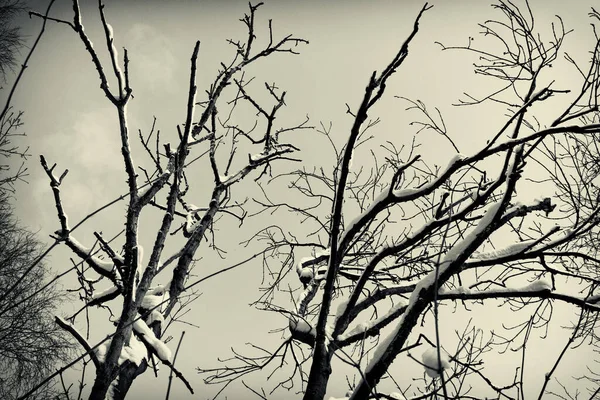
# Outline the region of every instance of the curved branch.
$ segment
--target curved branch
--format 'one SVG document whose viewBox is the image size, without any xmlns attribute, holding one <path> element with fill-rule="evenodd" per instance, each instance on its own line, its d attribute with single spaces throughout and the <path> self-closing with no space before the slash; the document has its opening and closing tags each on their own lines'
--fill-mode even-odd
<svg viewBox="0 0 600 400">
<path fill-rule="evenodd" d="M 95 352 L 87 341 L 75 327 L 75 326 L 69 323 L 62 318 L 55 315 L 55 321 L 60 327 L 68 332 L 75 338 L 89 355 L 96 368 L 100 368 L 101 364 Z"/>
</svg>

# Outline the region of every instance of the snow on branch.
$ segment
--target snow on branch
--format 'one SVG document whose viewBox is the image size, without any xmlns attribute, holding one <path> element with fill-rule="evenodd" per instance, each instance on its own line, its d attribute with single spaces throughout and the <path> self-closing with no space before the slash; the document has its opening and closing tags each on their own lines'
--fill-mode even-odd
<svg viewBox="0 0 600 400">
<path fill-rule="evenodd" d="M 365 338 L 369 336 L 374 336 L 378 334 L 380 330 L 389 324 L 405 312 L 408 305 L 404 299 L 395 300 L 395 303 L 387 312 L 376 319 L 357 324 L 354 328 L 337 336 L 336 339 L 339 343 L 340 346 L 345 346 L 351 343 Z"/>
<path fill-rule="evenodd" d="M 329 259 L 329 253 L 330 249 L 327 249 L 316 252 L 315 256 L 309 256 L 301 258 L 297 264 L 296 271 L 301 282 L 305 285 L 305 289 L 312 279 L 321 280 L 323 279 L 323 271 L 319 271 L 319 267 L 316 265 L 322 264 Z"/>
<path fill-rule="evenodd" d="M 166 344 L 156 337 L 154 333 L 142 319 L 136 316 L 136 320 L 133 324 L 134 331 L 140 335 L 143 341 L 147 344 L 153 349 L 153 353 L 156 354 L 161 361 L 166 362 L 170 361 L 172 355 L 171 351 Z"/>
<path fill-rule="evenodd" d="M 116 285 L 112 285 L 112 286 L 105 290 L 97 292 L 94 292 L 90 299 L 87 305 L 90 306 L 94 306 L 99 305 L 114 299 L 121 293 L 121 289 Z"/>
<path fill-rule="evenodd" d="M 194 391 L 190 384 L 181 372 L 177 370 L 171 361 L 172 355 L 171 351 L 166 344 L 156 337 L 154 333 L 142 319 L 137 315 L 134 323 L 133 324 L 133 329 L 140 337 L 142 342 L 146 344 L 154 354 L 158 357 L 161 362 L 169 367 L 184 384 L 193 395 Z"/>
<path fill-rule="evenodd" d="M 303 317 L 294 315 L 290 315 L 288 319 L 289 329 L 291 333 L 293 338 L 309 345 L 313 346 L 314 344 L 316 333 L 314 326 L 308 321 Z"/>
<path fill-rule="evenodd" d="M 378 345 L 372 358 L 367 366 L 366 371 L 368 373 L 379 364 L 384 354 L 390 359 L 390 346 L 403 327 L 405 319 L 420 298 L 422 291 L 431 291 L 434 285 L 437 285 L 436 277 L 442 276 L 451 265 L 455 264 L 457 259 L 465 253 L 467 249 L 473 247 L 474 244 L 482 240 L 480 236 L 489 229 L 491 224 L 498 216 L 501 210 L 502 204 L 501 200 L 491 204 L 487 209 L 483 217 L 478 221 L 477 225 L 447 252 L 440 263 L 438 271 L 434 270 L 418 282 L 410 297 L 409 302 L 395 329 L 383 340 Z"/>
<path fill-rule="evenodd" d="M 480 253 L 474 253 L 469 261 L 476 260 L 488 260 L 507 257 L 520 253 L 524 253 L 528 250 L 534 247 L 538 242 L 537 240 L 528 240 L 520 242 L 508 246 L 504 248 L 495 250 L 490 252 Z"/>
<path fill-rule="evenodd" d="M 535 298 L 557 300 L 572 304 L 586 310 L 600 311 L 600 295 L 588 296 L 577 296 L 561 292 L 553 289 L 551 282 L 544 278 L 540 278 L 522 287 L 499 287 L 479 291 L 463 287 L 448 290 L 444 289 L 439 291 L 438 300 L 480 300 L 491 299 L 514 298 Z"/>
<path fill-rule="evenodd" d="M 426 350 L 422 355 L 422 359 L 423 365 L 428 376 L 435 379 L 439 377 L 441 372 L 445 370 L 450 368 L 450 364 L 448 354 L 444 351 L 440 349 L 440 356 L 438 359 L 438 353 L 437 348 L 433 347 Z"/>
<path fill-rule="evenodd" d="M 468 158 L 462 154 L 456 153 L 450 160 L 445 168 L 439 173 L 437 178 L 417 189 L 398 189 L 391 191 L 396 198 L 396 202 L 400 202 L 416 198 L 429 193 L 436 188 L 442 183 L 460 167 L 464 165 L 463 161 Z"/>
<path fill-rule="evenodd" d="M 55 322 L 63 329 L 70 333 L 84 349 L 90 356 L 96 368 L 100 368 L 100 361 L 96 354 L 92 349 L 89 343 L 85 338 L 76 328 L 73 324 L 58 316 L 55 316 Z"/>
<path fill-rule="evenodd" d="M 83 260 L 96 272 L 100 275 L 109 278 L 114 284 L 119 285 L 122 280 L 119 271 L 115 268 L 115 264 L 111 261 L 104 260 L 92 255 L 93 250 L 84 246 L 71 235 L 64 238 L 64 243 L 78 256 Z"/>
<path fill-rule="evenodd" d="M 135 335 L 131 334 L 128 343 L 123 345 L 117 361 L 117 365 L 122 365 L 124 362 L 129 361 L 138 366 L 146 359 L 148 351 L 145 346 Z M 111 346 L 112 340 L 107 340 L 107 341 L 98 346 L 93 354 L 98 358 L 100 362 L 105 362 L 105 358 L 108 350 Z"/>
</svg>

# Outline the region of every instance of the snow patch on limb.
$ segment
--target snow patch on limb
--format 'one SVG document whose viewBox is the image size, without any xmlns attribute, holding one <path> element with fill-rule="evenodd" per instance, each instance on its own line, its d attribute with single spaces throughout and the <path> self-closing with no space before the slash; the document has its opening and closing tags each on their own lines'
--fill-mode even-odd
<svg viewBox="0 0 600 400">
<path fill-rule="evenodd" d="M 372 358 L 366 368 L 367 374 L 378 363 L 383 355 L 387 350 L 393 340 L 398 334 L 403 325 L 405 316 L 409 313 L 419 297 L 422 290 L 427 289 L 434 285 L 436 277 L 444 273 L 449 266 L 463 253 L 484 230 L 488 228 L 500 211 L 502 204 L 500 200 L 490 205 L 483 216 L 478 223 L 462 240 L 458 242 L 444 255 L 443 259 L 440 263 L 437 274 L 434 269 L 430 273 L 417 283 L 410 297 L 406 310 L 395 328 L 384 340 L 380 342 L 375 351 Z"/>
<path fill-rule="evenodd" d="M 55 318 L 61 322 L 62 324 L 71 326 L 76 332 L 79 332 L 72 323 L 69 322 L 63 318 L 59 316 L 55 316 Z"/>
<path fill-rule="evenodd" d="M 155 287 L 149 289 L 146 293 L 148 295 L 163 296 L 169 291 L 169 287 L 170 281 L 169 284 L 165 285 L 158 285 Z"/>
<path fill-rule="evenodd" d="M 251 163 L 256 163 L 262 160 L 265 156 L 264 152 L 260 152 L 262 153 L 257 153 L 249 155 L 249 159 Z"/>
<path fill-rule="evenodd" d="M 140 198 L 145 196 L 152 187 L 154 185 L 146 183 L 148 184 L 146 184 L 141 188 L 138 189 L 138 197 Z"/>
<path fill-rule="evenodd" d="M 278 150 L 274 147 L 270 147 L 270 149 L 268 150 L 264 150 L 259 153 L 251 154 L 248 155 L 250 163 L 253 164 L 259 163 L 268 158 L 274 153 Z"/>
<path fill-rule="evenodd" d="M 137 273 L 139 277 L 141 277 L 144 269 L 143 260 L 144 250 L 142 246 L 138 244 L 137 247 L 137 253 L 138 255 L 137 260 L 136 273 Z"/>
<path fill-rule="evenodd" d="M 495 287 L 495 288 L 478 291 L 462 286 L 449 290 L 444 288 L 440 289 L 439 293 L 445 295 L 459 295 L 463 294 L 466 295 L 482 293 L 492 295 L 496 293 L 500 294 L 503 293 L 511 293 L 516 292 L 521 293 L 546 291 L 544 290 L 552 291 L 552 284 L 547 278 L 540 278 L 524 286 L 518 287 Z"/>
<path fill-rule="evenodd" d="M 166 344 L 156 337 L 153 332 L 143 320 L 139 318 L 139 315 L 137 315 L 133 327 L 134 331 L 142 337 L 143 341 L 147 343 L 154 351 L 158 357 L 162 361 L 170 361 L 171 357 L 171 351 L 166 345 Z"/>
<path fill-rule="evenodd" d="M 108 32 L 108 36 L 111 38 L 115 37 L 114 36 L 114 31 L 111 24 L 107 23 L 106 24 L 106 28 Z"/>
<path fill-rule="evenodd" d="M 306 308 L 307 304 L 304 304 L 311 300 L 311 294 L 315 291 L 314 284 L 310 285 L 309 285 L 304 289 L 302 291 L 298 297 L 296 303 L 296 312 L 299 314 L 303 314 L 302 309 Z"/>
<path fill-rule="evenodd" d="M 313 279 L 306 286 L 301 292 L 295 304 L 295 309 L 296 315 L 301 316 L 305 315 L 309 304 L 312 300 L 316 294 L 318 290 L 321 282 Z"/>
<path fill-rule="evenodd" d="M 273 143 L 268 149 L 264 149 L 259 153 L 252 154 L 248 154 L 249 164 L 256 164 L 264 161 L 275 155 L 280 151 L 287 149 L 291 147 L 293 150 L 293 146 L 286 144 L 281 144 Z"/>
<path fill-rule="evenodd" d="M 440 350 L 439 364 L 438 361 L 438 357 L 437 348 L 433 347 L 426 350 L 422 355 L 422 361 L 426 372 L 430 377 L 435 379 L 440 376 L 439 370 L 443 371 L 451 367 L 448 355 L 444 350 Z"/>
<path fill-rule="evenodd" d="M 402 393 L 398 392 L 393 392 L 388 395 L 393 399 L 400 400 L 406 400 L 406 398 Z"/>
<path fill-rule="evenodd" d="M 408 303 L 403 299 L 396 302 L 388 311 L 387 313 L 374 320 L 367 321 L 359 324 L 351 330 L 349 332 L 338 335 L 337 340 L 342 341 L 347 339 L 352 336 L 359 334 L 365 334 L 369 330 L 376 326 L 386 319 L 393 315 L 401 309 L 407 306 Z"/>
<path fill-rule="evenodd" d="M 506 215 L 516 211 L 520 208 L 524 207 L 528 208 L 532 208 L 538 206 L 547 202 L 551 200 L 551 196 L 539 196 L 531 200 L 529 199 L 525 201 L 512 199 L 512 206 L 506 210 Z"/>
<path fill-rule="evenodd" d="M 551 249 L 559 244 L 559 243 L 572 236 L 572 239 L 578 235 L 578 232 L 572 229 L 565 226 L 561 226 L 556 224 L 552 229 L 550 229 L 546 236 L 557 232 L 562 231 L 562 235 L 561 235 L 553 240 L 546 243 L 540 243 L 536 248 L 536 250 L 542 250 Z"/>
<path fill-rule="evenodd" d="M 94 351 L 99 362 L 102 363 L 104 362 L 106 354 L 108 350 L 108 346 L 109 346 L 111 342 L 110 340 L 108 341 L 103 343 L 96 347 Z"/>
<path fill-rule="evenodd" d="M 114 256 L 115 260 L 119 261 L 123 266 L 125 262 L 124 256 L 120 254 L 115 254 Z"/>
<path fill-rule="evenodd" d="M 548 279 L 542 278 L 533 282 L 526 286 L 527 289 L 531 291 L 552 290 L 552 284 Z"/>
<path fill-rule="evenodd" d="M 106 396 L 106 400 L 114 400 L 116 395 L 115 391 L 119 381 L 119 377 L 117 374 L 117 377 L 110 383 Z"/>
<path fill-rule="evenodd" d="M 344 234 L 340 236 L 339 243 L 341 243 L 345 240 L 347 232 L 353 229 L 355 225 L 356 225 L 367 215 L 372 212 L 373 209 L 380 203 L 386 200 L 389 195 L 389 191 L 390 190 L 386 189 L 379 194 L 372 202 L 367 209 L 358 215 L 347 224 L 344 231 Z"/>
<path fill-rule="evenodd" d="M 73 323 L 69 322 L 63 318 L 59 316 L 55 316 L 55 322 L 63 329 L 70 333 L 82 346 L 86 351 L 92 350 L 92 347 L 87 340 L 85 336 L 81 334 L 81 332 L 77 329 Z M 96 356 L 95 360 L 92 356 L 93 364 L 98 364 L 98 360 Z"/>
<path fill-rule="evenodd" d="M 488 208 L 483 216 L 478 223 L 477 226 L 468 233 L 463 240 L 455 244 L 446 254 L 440 266 L 440 274 L 446 269 L 449 264 L 455 260 L 459 255 L 463 253 L 468 246 L 488 227 L 499 212 L 503 202 L 499 201 L 494 203 Z M 435 271 L 432 271 L 425 279 L 435 277 Z"/>
<path fill-rule="evenodd" d="M 320 281 L 325 278 L 327 269 L 327 257 L 329 256 L 330 248 L 316 251 L 315 256 L 302 257 L 296 266 L 296 271 L 301 282 L 306 285 L 313 279 Z M 324 262 L 326 264 L 318 266 L 318 265 Z"/>
<path fill-rule="evenodd" d="M 326 278 L 328 267 L 328 266 L 326 263 L 325 265 L 319 266 L 317 269 L 317 276 L 313 279 L 320 281 L 321 281 Z M 340 263 L 340 270 L 343 266 L 342 263 L 341 265 Z"/>
<path fill-rule="evenodd" d="M 164 317 L 161 312 L 157 310 L 153 310 L 149 315 L 146 320 L 146 324 L 149 325 L 157 321 L 161 323 L 161 324 L 164 323 Z"/>
<path fill-rule="evenodd" d="M 509 178 L 515 172 L 516 166 L 517 157 L 513 156 L 510 161 L 508 168 L 506 170 L 506 177 Z M 520 144 L 514 147 L 514 154 L 517 154 L 522 152 L 523 148 L 523 144 Z"/>
<path fill-rule="evenodd" d="M 132 290 L 134 293 L 137 289 L 137 285 L 142 276 L 143 272 L 145 268 L 142 261 L 143 261 L 143 253 L 144 249 L 141 245 L 137 244 L 138 245 L 134 246 L 137 252 L 137 264 L 135 267 L 135 274 L 132 285 Z"/>
<path fill-rule="evenodd" d="M 498 293 L 515 292 L 535 292 L 547 290 L 552 290 L 552 283 L 548 279 L 544 278 L 540 278 L 524 286 L 512 288 L 508 287 L 504 288 L 499 288 L 487 289 L 481 292 L 488 294 Z"/>
<path fill-rule="evenodd" d="M 119 59 L 118 52 L 115 46 L 114 45 L 114 31 L 112 26 L 108 23 L 106 23 L 106 28 L 108 32 L 108 36 L 110 41 L 111 49 L 114 59 L 114 67 L 116 71 L 117 75 L 122 76 L 123 74 L 121 69 L 119 65 Z"/>
<path fill-rule="evenodd" d="M 495 250 L 490 252 L 482 253 L 474 253 L 471 257 L 469 261 L 476 260 L 487 260 L 506 257 L 523 252 L 534 247 L 538 241 L 536 240 L 529 240 L 513 244 L 502 249 Z"/>
<path fill-rule="evenodd" d="M 162 361 L 170 362 L 172 354 L 171 351 L 165 343 L 157 339 L 153 344 L 153 347 L 157 354 L 159 359 Z"/>
<path fill-rule="evenodd" d="M 343 341 L 347 339 L 352 336 L 359 334 L 363 334 L 369 330 L 373 325 L 368 321 L 369 322 L 365 322 L 357 324 L 354 328 L 347 332 L 340 334 L 335 338 L 339 341 Z"/>
<path fill-rule="evenodd" d="M 91 297 L 91 301 L 98 300 L 104 298 L 109 297 L 113 294 L 118 290 L 118 286 L 113 285 L 113 286 L 109 288 L 102 291 L 95 292 Z"/>
<path fill-rule="evenodd" d="M 337 308 L 335 319 L 337 320 L 338 319 L 343 315 L 346 310 L 348 303 L 349 299 L 343 299 L 339 304 Z"/>
<path fill-rule="evenodd" d="M 309 334 L 314 336 L 316 333 L 315 328 L 307 321 L 304 318 L 295 316 L 290 316 L 289 321 L 289 329 L 294 332 Z"/>
<path fill-rule="evenodd" d="M 201 219 L 198 214 L 198 208 L 194 206 L 189 208 L 191 209 L 187 212 L 185 225 L 184 228 L 186 232 L 190 233 L 194 231 L 197 227 L 201 220 Z"/>
<path fill-rule="evenodd" d="M 313 269 L 310 267 L 304 267 L 300 270 L 299 275 L 299 277 L 302 282 L 307 281 L 311 281 L 309 280 L 313 279 L 314 275 Z"/>
<path fill-rule="evenodd" d="M 143 343 L 141 342 L 132 334 L 129 340 L 129 345 L 123 345 L 118 361 L 118 366 L 128 360 L 138 366 L 146 358 L 147 350 Z M 104 362 L 107 351 L 111 344 L 112 340 L 107 340 L 97 347 L 94 351 L 100 363 Z"/>
<path fill-rule="evenodd" d="M 304 268 L 308 268 L 309 267 L 304 267 L 304 264 L 309 261 L 314 259 L 312 258 L 314 257 L 305 257 L 301 258 L 297 265 L 297 266 L 296 270 L 299 276 L 300 276 Z"/>
<path fill-rule="evenodd" d="M 438 183 L 438 178 L 436 178 L 421 187 L 417 189 L 399 189 L 393 190 L 393 194 L 396 198 L 400 198 L 405 197 L 426 191 L 431 190 L 434 185 Z M 456 164 L 467 157 L 457 152 L 450 160 L 447 166 L 442 170 L 440 170 L 438 177 L 442 176 L 448 172 Z"/>
<path fill-rule="evenodd" d="M 331 255 L 330 254 L 331 249 L 328 247 L 329 248 L 321 249 L 317 250 L 316 253 L 316 257 L 327 256 Z"/>
<path fill-rule="evenodd" d="M 145 359 L 147 354 L 147 350 L 143 343 L 133 335 L 129 338 L 129 344 L 123 347 L 122 351 L 119 358 L 119 365 L 126 360 L 133 362 L 137 366 L 139 366 L 141 362 Z"/>
<path fill-rule="evenodd" d="M 440 287 L 439 294 L 450 295 L 464 294 L 467 295 L 473 293 L 473 292 L 470 288 L 462 286 L 460 286 L 453 289 L 446 289 L 445 287 L 441 288 Z"/>
<path fill-rule="evenodd" d="M 141 308 L 148 310 L 159 311 L 153 309 L 157 308 L 164 300 L 168 292 L 168 288 L 160 285 L 149 289 L 146 293 L 140 304 Z"/>
<path fill-rule="evenodd" d="M 332 337 L 333 337 L 334 326 L 330 323 L 327 323 L 325 327 L 325 346 L 329 346 L 329 343 L 333 341 Z"/>
<path fill-rule="evenodd" d="M 449 161 L 445 169 L 444 168 L 444 173 L 448 171 L 450 169 L 457 163 L 467 158 L 465 155 L 458 153 L 456 153 Z"/>
<path fill-rule="evenodd" d="M 163 298 L 162 296 L 150 295 L 146 295 L 142 300 L 140 307 L 146 309 L 153 309 L 153 308 L 158 306 L 162 302 Z"/>
<path fill-rule="evenodd" d="M 328 398 L 328 400 L 349 400 L 352 394 L 352 391 L 348 391 L 345 395 L 345 396 L 340 398 L 334 397 L 333 396 Z"/>
<path fill-rule="evenodd" d="M 107 261 L 91 255 L 92 249 L 88 248 L 84 246 L 73 237 L 69 236 L 67 240 L 71 245 L 71 246 L 75 248 L 76 252 L 81 253 L 77 255 L 82 255 L 97 267 L 107 273 L 112 273 L 114 268 L 114 263 L 111 261 Z"/>
</svg>

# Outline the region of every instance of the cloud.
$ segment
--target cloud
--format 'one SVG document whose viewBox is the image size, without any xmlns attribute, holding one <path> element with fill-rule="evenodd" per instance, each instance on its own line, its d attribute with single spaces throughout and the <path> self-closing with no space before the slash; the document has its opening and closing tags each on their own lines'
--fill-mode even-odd
<svg viewBox="0 0 600 400">
<path fill-rule="evenodd" d="M 45 136 L 40 136 L 37 143 L 32 144 L 32 153 L 44 154 L 50 166 L 57 163 L 55 174 L 61 174 L 64 169 L 69 169 L 69 173 L 61 186 L 61 193 L 67 212 L 76 218 L 80 218 L 107 201 L 112 196 L 126 189 L 123 162 L 121 154 L 121 145 L 117 117 L 114 109 L 107 107 L 99 107 L 89 111 L 76 114 L 71 122 L 55 132 L 50 132 Z M 51 213 L 54 219 L 56 215 L 52 210 L 53 202 L 50 195 L 48 179 L 40 167 L 32 170 L 31 189 L 35 195 L 29 200 L 35 203 L 29 206 L 41 207 Z"/>
<path fill-rule="evenodd" d="M 172 51 L 173 43 L 168 37 L 152 26 L 141 23 L 136 23 L 128 30 L 124 37 L 130 60 L 130 68 L 132 79 L 143 84 L 152 90 L 159 88 L 163 89 L 171 87 L 175 77 L 176 59 Z"/>
<path fill-rule="evenodd" d="M 79 165 L 88 170 L 93 170 L 97 173 L 102 172 L 113 172 L 121 170 L 120 143 L 119 130 L 115 111 L 111 109 L 109 110 L 103 109 L 101 110 L 96 110 L 81 114 L 74 123 L 73 132 L 69 133 L 70 138 L 64 138 L 66 141 L 64 148 L 75 161 Z"/>
</svg>

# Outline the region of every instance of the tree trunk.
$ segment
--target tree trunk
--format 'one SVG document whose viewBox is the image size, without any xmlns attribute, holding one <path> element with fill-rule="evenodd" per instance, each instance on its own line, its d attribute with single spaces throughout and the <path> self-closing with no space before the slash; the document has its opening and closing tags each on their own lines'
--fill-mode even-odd
<svg viewBox="0 0 600 400">
<path fill-rule="evenodd" d="M 331 366 L 331 358 L 325 344 L 316 342 L 315 353 L 311 367 L 309 378 L 306 391 L 303 400 L 323 400 L 325 396 L 328 382 L 330 376 L 332 371 Z"/>
<path fill-rule="evenodd" d="M 113 389 L 113 400 L 124 400 L 135 379 L 140 375 L 145 372 L 148 366 L 148 361 L 149 354 L 141 362 L 139 366 L 128 360 L 116 368 L 115 373 L 111 374 L 106 371 L 105 364 L 97 370 L 96 378 L 90 395 L 89 400 L 104 400 L 112 382 L 116 378 L 118 379 Z M 161 338 L 162 330 L 160 322 L 156 322 L 150 325 L 150 328 L 154 333 L 156 337 Z"/>
<path fill-rule="evenodd" d="M 118 367 L 118 379 L 112 391 L 114 400 L 124 400 L 135 378 L 145 372 L 147 368 L 147 362 L 144 358 L 139 367 L 132 362 L 128 361 Z M 104 400 L 114 379 L 111 375 L 104 373 L 104 371 L 98 370 L 90 395 L 89 400 Z"/>
<path fill-rule="evenodd" d="M 96 377 L 88 400 L 105 400 L 106 395 L 112 381 L 113 380 L 111 374 L 107 372 L 103 364 L 96 372 Z"/>
<path fill-rule="evenodd" d="M 388 370 L 390 366 L 408 339 L 410 334 L 418 323 L 419 318 L 430 303 L 433 297 L 432 290 L 433 286 L 430 287 L 429 294 L 426 298 L 419 297 L 405 313 L 402 319 L 402 326 L 395 336 L 389 343 L 386 350 L 382 352 L 380 357 L 364 375 L 360 382 L 354 390 L 351 400 L 359 400 L 368 399 L 373 390 Z M 383 345 L 380 339 L 379 346 Z"/>
<path fill-rule="evenodd" d="M 140 363 L 140 366 L 138 366 L 133 363 L 129 362 L 121 367 L 118 377 L 118 382 L 117 382 L 113 391 L 114 394 L 113 397 L 114 400 L 124 400 L 135 378 L 140 375 L 146 371 L 148 365 L 145 359 Z"/>
</svg>

